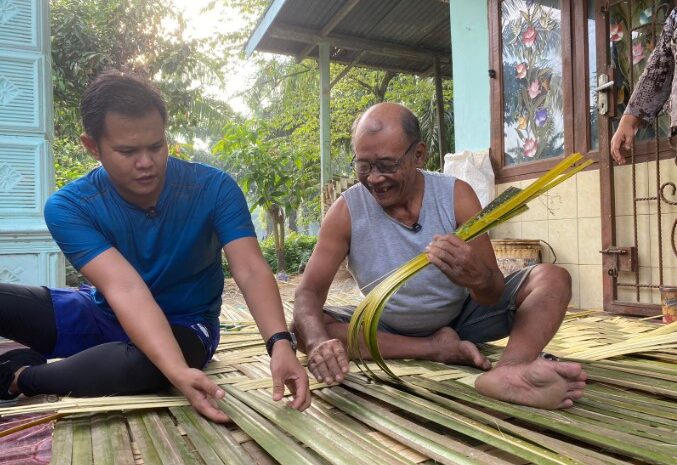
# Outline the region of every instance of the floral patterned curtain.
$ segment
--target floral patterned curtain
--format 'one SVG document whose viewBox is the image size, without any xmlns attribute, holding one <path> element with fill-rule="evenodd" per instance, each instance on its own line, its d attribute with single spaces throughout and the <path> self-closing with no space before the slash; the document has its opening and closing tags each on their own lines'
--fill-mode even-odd
<svg viewBox="0 0 677 465">
<path fill-rule="evenodd" d="M 501 13 L 504 114 L 504 165 L 508 166 L 562 155 L 564 142 L 563 131 L 562 66 L 561 37 L 561 9 L 559 0 L 503 0 Z"/>
</svg>

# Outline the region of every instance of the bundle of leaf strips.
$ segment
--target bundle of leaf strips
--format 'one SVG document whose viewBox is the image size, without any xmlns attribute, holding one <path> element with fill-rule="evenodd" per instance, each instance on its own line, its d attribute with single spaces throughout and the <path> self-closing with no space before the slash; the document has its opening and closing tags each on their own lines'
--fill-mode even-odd
<svg viewBox="0 0 677 465">
<path fill-rule="evenodd" d="M 378 323 L 388 300 L 409 278 L 430 264 L 426 252 L 423 252 L 391 273 L 365 297 L 357 307 L 351 319 L 348 330 L 348 350 L 351 358 L 366 375 L 373 379 L 382 379 L 368 367 L 362 355 L 360 344 L 361 339 L 369 352 L 370 357 L 390 378 L 401 381 L 389 368 L 380 353 L 377 337 Z M 579 153 L 574 153 L 563 160 L 525 189 L 510 187 L 454 232 L 456 236 L 465 241 L 469 241 L 485 233 L 494 227 L 528 210 L 527 203 L 589 166 L 593 161 L 587 160 Z"/>
</svg>

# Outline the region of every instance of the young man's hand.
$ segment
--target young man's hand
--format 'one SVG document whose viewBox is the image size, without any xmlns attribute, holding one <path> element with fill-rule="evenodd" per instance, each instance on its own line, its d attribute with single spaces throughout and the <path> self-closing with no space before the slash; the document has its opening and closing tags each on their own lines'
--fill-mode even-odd
<svg viewBox="0 0 677 465">
<path fill-rule="evenodd" d="M 329 339 L 308 348 L 308 367 L 311 372 L 319 382 L 323 382 L 327 384 L 340 383 L 349 370 L 349 366 L 348 357 L 344 345 L 337 339 Z"/>
<path fill-rule="evenodd" d="M 293 400 L 286 405 L 297 410 L 302 411 L 309 407 L 311 400 L 308 376 L 305 370 L 301 365 L 298 360 L 288 341 L 282 340 L 275 343 L 273 347 L 271 360 L 270 364 L 273 382 L 273 400 L 278 401 L 282 399 L 284 395 L 284 386 L 286 385 L 292 394 Z"/>
<path fill-rule="evenodd" d="M 187 399 L 193 407 L 196 410 L 205 417 L 215 422 L 224 423 L 230 420 L 228 416 L 222 411 L 216 407 L 214 400 L 223 398 L 225 394 L 223 390 L 210 380 L 206 374 L 200 370 L 191 368 L 187 368 L 179 373 L 173 375 L 172 383 Z"/>
</svg>

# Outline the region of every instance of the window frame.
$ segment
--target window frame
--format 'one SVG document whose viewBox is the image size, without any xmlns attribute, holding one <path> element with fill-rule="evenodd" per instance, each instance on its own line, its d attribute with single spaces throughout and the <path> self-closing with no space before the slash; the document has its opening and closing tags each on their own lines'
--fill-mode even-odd
<svg viewBox="0 0 677 465">
<path fill-rule="evenodd" d="M 574 144 L 574 126 L 576 119 L 574 115 L 573 80 L 574 73 L 573 64 L 574 54 L 572 48 L 573 41 L 572 32 L 572 3 L 577 3 L 572 0 L 560 0 L 561 7 L 562 78 L 564 146 L 564 151 L 561 156 L 510 166 L 504 166 L 504 100 L 503 93 L 501 7 L 502 0 L 489 0 L 490 77 L 491 133 L 490 152 L 497 183 L 507 182 L 525 179 L 534 178 L 550 169 L 567 155 L 573 152 Z"/>
</svg>

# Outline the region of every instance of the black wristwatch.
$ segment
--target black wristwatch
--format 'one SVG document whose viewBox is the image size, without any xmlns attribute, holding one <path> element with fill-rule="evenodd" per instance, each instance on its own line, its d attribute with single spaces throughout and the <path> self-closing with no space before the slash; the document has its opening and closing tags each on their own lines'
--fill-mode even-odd
<svg viewBox="0 0 677 465">
<path fill-rule="evenodd" d="M 283 339 L 290 341 L 291 347 L 293 351 L 296 351 L 297 344 L 295 335 L 291 332 L 287 331 L 283 331 L 273 334 L 266 342 L 266 349 L 269 356 L 272 356 L 272 352 L 274 344 L 278 341 Z"/>
</svg>

